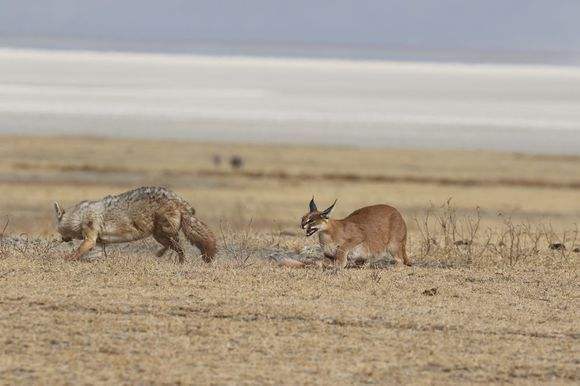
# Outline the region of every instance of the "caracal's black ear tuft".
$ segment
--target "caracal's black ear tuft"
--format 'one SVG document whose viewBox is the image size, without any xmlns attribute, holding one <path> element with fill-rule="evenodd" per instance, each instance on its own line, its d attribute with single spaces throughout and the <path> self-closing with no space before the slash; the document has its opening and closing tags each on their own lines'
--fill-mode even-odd
<svg viewBox="0 0 580 386">
<path fill-rule="evenodd" d="M 64 214 L 64 210 L 62 209 L 58 203 L 58 202 L 55 201 L 54 203 L 54 207 L 55 213 L 57 220 L 61 220 Z"/>
<path fill-rule="evenodd" d="M 328 217 L 333 209 L 336 203 L 337 203 L 337 199 L 335 199 L 335 200 L 331 206 L 326 209 L 321 213 L 324 217 L 328 218 Z"/>
<path fill-rule="evenodd" d="M 309 209 L 311 213 L 314 212 L 316 212 L 318 210 L 316 205 L 314 201 L 314 196 L 313 196 L 309 204 Z"/>
</svg>

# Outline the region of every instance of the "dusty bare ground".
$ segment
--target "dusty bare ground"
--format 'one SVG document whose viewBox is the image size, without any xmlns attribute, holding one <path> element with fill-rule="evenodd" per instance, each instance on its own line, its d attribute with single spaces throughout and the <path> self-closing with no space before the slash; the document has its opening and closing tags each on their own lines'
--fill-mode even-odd
<svg viewBox="0 0 580 386">
<path fill-rule="evenodd" d="M 578 190 L 580 158 L 536 156 L 498 153 L 336 149 L 91 139 L 3 137 L 0 146 L 0 383 L 101 383 L 295 384 L 508 382 L 513 383 L 578 383 L 580 325 L 578 321 L 578 232 L 574 225 L 580 217 Z M 214 265 L 203 265 L 194 249 L 188 248 L 189 262 L 179 266 L 171 254 L 160 260 L 153 257 L 156 246 L 150 241 L 107 248 L 106 256 L 98 250 L 83 262 L 65 262 L 62 258 L 74 246 L 56 243 L 50 202 L 58 198 L 65 206 L 84 199 L 95 199 L 144 184 L 168 185 L 190 201 L 218 235 L 220 251 Z M 286 257 L 302 259 L 320 255 L 314 238 L 305 239 L 296 225 L 313 193 L 323 202 L 339 197 L 338 218 L 367 203 L 388 202 L 400 208 L 410 228 L 410 253 L 416 266 L 349 269 L 336 275 L 320 269 L 289 270 L 277 267 L 274 260 Z M 237 153 L 245 162 L 242 170 L 232 171 L 227 159 Z M 216 153 L 224 158 L 219 166 L 211 162 Z"/>
</svg>

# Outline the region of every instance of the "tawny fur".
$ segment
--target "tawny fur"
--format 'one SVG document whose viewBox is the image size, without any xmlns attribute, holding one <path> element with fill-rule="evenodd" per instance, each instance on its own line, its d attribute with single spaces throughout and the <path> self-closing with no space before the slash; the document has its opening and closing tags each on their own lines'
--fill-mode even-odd
<svg viewBox="0 0 580 386">
<path fill-rule="evenodd" d="M 310 210 L 302 219 L 302 228 L 306 230 L 307 236 L 318 232 L 320 246 L 323 251 L 324 257 L 333 261 L 334 268 L 344 268 L 349 262 L 353 265 L 358 266 L 360 261 L 376 258 L 382 258 L 389 254 L 394 257 L 397 262 L 412 265 L 407 255 L 406 250 L 407 231 L 405 221 L 397 209 L 388 205 L 376 205 L 360 208 L 342 220 L 330 219 L 329 215 L 334 205 L 322 212 L 317 210 L 313 199 L 310 205 Z M 296 267 L 297 263 L 287 264 L 282 261 L 282 265 Z"/>
<path fill-rule="evenodd" d="M 69 258 L 77 260 L 99 243 L 104 244 L 130 242 L 151 236 L 163 246 L 157 253 L 158 258 L 169 249 L 176 251 L 182 263 L 184 259 L 184 252 L 179 240 L 180 229 L 191 244 L 200 249 L 204 261 L 211 262 L 216 253 L 216 245 L 215 236 L 207 226 L 194 216 L 195 210 L 184 200 L 172 191 L 162 187 L 143 187 L 114 196 L 108 196 L 98 201 L 84 201 L 65 211 L 55 202 L 55 209 L 59 232 L 65 242 L 74 239 L 84 240 L 80 246 Z"/>
</svg>

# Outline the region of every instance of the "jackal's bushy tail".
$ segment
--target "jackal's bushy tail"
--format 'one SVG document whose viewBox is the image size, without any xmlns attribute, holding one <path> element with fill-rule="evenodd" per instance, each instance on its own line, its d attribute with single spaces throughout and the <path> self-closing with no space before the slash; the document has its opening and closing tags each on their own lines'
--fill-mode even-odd
<svg viewBox="0 0 580 386">
<path fill-rule="evenodd" d="M 212 261 L 217 251 L 216 239 L 213 233 L 206 224 L 198 219 L 191 213 L 186 212 L 182 214 L 182 231 L 191 244 L 197 247 L 201 252 L 203 260 L 208 263 Z"/>
</svg>

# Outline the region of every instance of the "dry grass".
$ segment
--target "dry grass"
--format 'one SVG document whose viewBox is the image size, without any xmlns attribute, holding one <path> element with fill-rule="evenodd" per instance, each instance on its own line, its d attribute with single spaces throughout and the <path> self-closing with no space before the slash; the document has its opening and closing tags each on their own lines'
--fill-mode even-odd
<svg viewBox="0 0 580 386">
<path fill-rule="evenodd" d="M 0 383 L 97 383 L 290 384 L 514 382 L 577 383 L 579 343 L 577 246 L 580 240 L 574 224 L 580 216 L 577 184 L 580 157 L 544 157 L 483 153 L 357 150 L 159 142 L 5 137 L 0 143 L 0 319 Z M 170 185 L 194 204 L 201 218 L 209 221 L 219 238 L 220 252 L 214 265 L 204 265 L 190 247 L 188 263 L 177 265 L 173 254 L 156 260 L 154 241 L 108 247 L 106 256 L 96 250 L 90 261 L 67 263 L 61 257 L 73 247 L 54 242 L 50 202 L 56 198 L 68 204 L 150 183 Z M 339 197 L 338 216 L 371 202 L 390 202 L 401 209 L 410 227 L 410 251 L 416 266 L 350 269 L 335 275 L 320 269 L 291 270 L 279 268 L 270 260 L 282 257 L 306 258 L 319 255 L 314 238 L 304 238 L 296 224 L 313 192 L 322 202 Z M 214 154 L 241 154 L 247 163 L 241 172 L 232 172 L 224 165 L 215 168 L 210 161 Z M 476 185 L 440 181 L 479 181 Z M 501 183 L 526 180 L 535 184 Z"/>
<path fill-rule="evenodd" d="M 354 269 L 333 276 L 322 270 L 286 270 L 257 259 L 244 266 L 222 254 L 215 264 L 207 267 L 196 258 L 184 265 L 177 265 L 169 259 L 156 260 L 146 246 L 110 248 L 108 255 L 89 262 L 63 263 L 58 249 L 39 256 L 31 248 L 26 257 L 10 249 L 0 260 L 0 328 L 2 381 L 6 383 L 115 383 L 292 384 L 470 382 L 506 382 L 521 381 L 574 383 L 577 379 L 578 324 L 577 319 L 577 272 L 573 265 L 554 261 L 549 265 L 526 265 L 452 268 L 420 267 L 376 270 Z M 270 244 L 268 236 L 259 242 Z"/>
<path fill-rule="evenodd" d="M 418 242 L 417 255 L 420 260 L 431 259 L 437 259 L 443 263 L 458 262 L 468 266 L 498 264 L 508 264 L 512 266 L 520 262 L 537 265 L 547 255 L 566 262 L 573 261 L 577 252 L 577 245 L 580 241 L 580 233 L 576 225 L 574 229 L 556 232 L 551 225 L 542 223 L 515 223 L 510 216 L 499 215 L 503 222 L 483 228 L 479 207 L 475 208 L 472 213 L 459 215 L 450 198 L 440 206 L 429 205 L 422 215 L 414 218 L 414 222 L 418 231 Z"/>
</svg>

